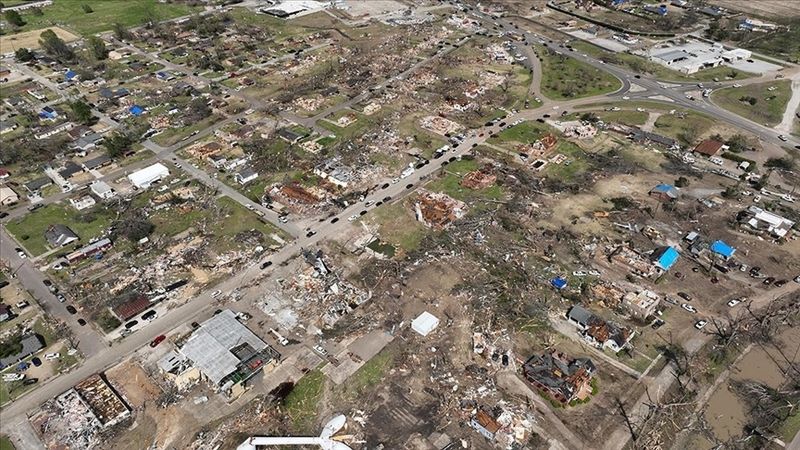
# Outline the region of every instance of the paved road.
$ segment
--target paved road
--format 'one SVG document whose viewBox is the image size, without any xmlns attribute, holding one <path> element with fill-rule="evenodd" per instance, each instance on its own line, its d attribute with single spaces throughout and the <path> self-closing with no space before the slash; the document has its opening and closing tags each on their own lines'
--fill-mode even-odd
<svg viewBox="0 0 800 450">
<path fill-rule="evenodd" d="M 18 280 L 31 294 L 44 311 L 52 317 L 67 324 L 77 342 L 78 348 L 86 358 L 94 356 L 106 347 L 106 343 L 102 336 L 89 325 L 83 326 L 78 325 L 77 320 L 80 315 L 72 315 L 67 312 L 66 305 L 72 302 L 60 303 L 53 293 L 43 283 L 46 277 L 41 271 L 36 268 L 29 258 L 21 259 L 14 249 L 18 246 L 4 228 L 0 227 L 0 259 L 6 261 L 15 272 Z"/>
</svg>

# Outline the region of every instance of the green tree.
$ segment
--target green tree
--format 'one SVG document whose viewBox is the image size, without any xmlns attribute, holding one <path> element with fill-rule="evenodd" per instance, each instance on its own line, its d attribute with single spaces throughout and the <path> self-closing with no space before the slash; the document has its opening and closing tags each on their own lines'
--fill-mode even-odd
<svg viewBox="0 0 800 450">
<path fill-rule="evenodd" d="M 4 13 L 4 16 L 7 22 L 14 26 L 20 27 L 26 24 L 25 22 L 17 11 L 13 10 L 9 10 Z"/>
<path fill-rule="evenodd" d="M 122 156 L 128 151 L 129 151 L 133 143 L 133 139 L 124 133 L 118 132 L 104 140 L 104 145 L 106 148 L 110 157 L 115 158 Z"/>
<path fill-rule="evenodd" d="M 775 168 L 787 170 L 791 170 L 794 168 L 795 164 L 794 160 L 788 157 L 783 157 L 779 158 L 770 158 L 765 162 L 764 166 L 771 168 Z"/>
<path fill-rule="evenodd" d="M 31 14 L 40 17 L 44 15 L 43 11 L 38 7 L 35 7 L 30 9 Z"/>
<path fill-rule="evenodd" d="M 131 35 L 125 26 L 119 23 L 114 23 L 112 29 L 115 37 L 120 40 L 126 40 L 130 39 Z"/>
<path fill-rule="evenodd" d="M 675 186 L 681 188 L 689 185 L 689 180 L 685 177 L 682 176 L 675 180 Z"/>
<path fill-rule="evenodd" d="M 82 7 L 83 11 L 87 14 L 94 12 L 90 5 L 86 4 L 83 4 Z"/>
<path fill-rule="evenodd" d="M 735 134 L 725 141 L 725 144 L 729 146 L 729 150 L 734 153 L 739 153 L 749 149 L 749 144 L 746 137 L 741 134 Z"/>
<path fill-rule="evenodd" d="M 96 59 L 103 60 L 107 58 L 109 52 L 104 41 L 100 38 L 96 36 L 90 36 L 87 41 L 87 45 L 89 49 Z"/>
<path fill-rule="evenodd" d="M 26 48 L 20 48 L 15 51 L 15 57 L 17 61 L 22 62 L 27 62 L 31 61 L 35 59 L 35 54 Z"/>
<path fill-rule="evenodd" d="M 75 57 L 73 50 L 65 43 L 63 39 L 59 38 L 52 30 L 48 29 L 41 33 L 39 41 L 40 45 L 45 51 L 47 53 L 61 62 L 73 61 Z"/>
<path fill-rule="evenodd" d="M 78 100 L 70 104 L 71 109 L 74 117 L 76 121 L 85 125 L 91 125 L 94 121 L 94 117 L 90 107 L 82 101 Z"/>
</svg>

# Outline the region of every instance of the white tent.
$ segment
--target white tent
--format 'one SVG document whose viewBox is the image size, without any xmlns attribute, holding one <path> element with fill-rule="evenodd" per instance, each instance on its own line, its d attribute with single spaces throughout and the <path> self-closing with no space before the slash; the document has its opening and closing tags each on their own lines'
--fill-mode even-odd
<svg viewBox="0 0 800 450">
<path fill-rule="evenodd" d="M 411 325 L 412 329 L 421 335 L 426 336 L 434 330 L 436 329 L 439 324 L 439 319 L 430 313 L 425 311 L 412 321 Z"/>
<path fill-rule="evenodd" d="M 129 181 L 135 186 L 140 189 L 146 189 L 153 183 L 161 180 L 169 175 L 169 171 L 166 166 L 160 163 L 157 163 L 130 174 L 128 176 Z"/>
</svg>

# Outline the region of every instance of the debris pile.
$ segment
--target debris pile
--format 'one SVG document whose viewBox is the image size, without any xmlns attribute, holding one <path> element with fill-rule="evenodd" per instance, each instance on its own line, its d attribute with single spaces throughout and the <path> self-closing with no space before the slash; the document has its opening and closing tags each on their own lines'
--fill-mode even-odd
<svg viewBox="0 0 800 450">
<path fill-rule="evenodd" d="M 462 179 L 460 184 L 464 187 L 477 190 L 479 189 L 483 189 L 492 185 L 496 182 L 497 177 L 492 171 L 490 167 L 486 167 L 466 174 Z"/>
<path fill-rule="evenodd" d="M 445 228 L 456 220 L 464 216 L 466 212 L 466 205 L 463 201 L 457 200 L 443 193 L 434 193 L 426 191 L 420 193 L 415 204 L 415 209 L 417 220 L 429 227 L 437 229 L 441 229 Z"/>
</svg>

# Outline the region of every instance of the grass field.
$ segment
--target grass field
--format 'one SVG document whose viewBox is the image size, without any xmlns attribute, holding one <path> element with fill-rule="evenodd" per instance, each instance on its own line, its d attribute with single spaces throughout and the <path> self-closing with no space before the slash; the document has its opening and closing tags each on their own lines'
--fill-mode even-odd
<svg viewBox="0 0 800 450">
<path fill-rule="evenodd" d="M 787 104 L 791 95 L 791 83 L 788 79 L 770 82 L 754 84 L 736 88 L 728 88 L 720 89 L 712 93 L 711 98 L 717 105 L 743 117 L 767 126 L 773 126 L 781 122 Z M 756 103 L 752 105 L 740 99 L 751 97 L 756 99 Z M 772 91 L 768 91 L 772 87 L 776 88 Z"/>
<path fill-rule="evenodd" d="M 379 225 L 379 233 L 382 240 L 408 252 L 417 248 L 427 233 L 427 229 L 420 222 L 416 221 L 410 206 L 400 202 L 390 204 L 386 204 L 378 208 L 373 209 L 365 218 L 369 221 Z"/>
<path fill-rule="evenodd" d="M 622 110 L 618 111 L 602 111 L 595 114 L 607 123 L 615 122 L 613 123 L 620 123 L 630 125 L 642 125 L 646 123 L 649 116 L 647 112 L 634 111 L 630 110 Z"/>
<path fill-rule="evenodd" d="M 26 24 L 18 29 L 21 31 L 28 31 L 56 25 L 64 27 L 74 32 L 85 36 L 111 30 L 114 23 L 118 22 L 127 27 L 139 26 L 150 20 L 155 20 L 159 21 L 190 14 L 201 10 L 201 8 L 191 7 L 178 3 L 162 3 L 157 0 L 54 0 L 53 6 L 41 8 L 42 16 L 37 16 L 29 10 L 21 12 L 22 17 Z M 88 5 L 93 12 L 87 13 L 83 10 L 83 5 Z"/>
<path fill-rule="evenodd" d="M 579 41 L 572 44 L 574 49 L 613 64 L 619 65 L 639 73 L 648 74 L 660 80 L 669 81 L 695 82 L 702 81 L 711 81 L 715 79 L 724 80 L 743 79 L 753 77 L 757 75 L 727 67 L 719 67 L 702 70 L 694 74 L 688 75 L 668 68 L 639 56 L 625 53 L 616 53 L 607 51 L 587 42 Z"/>
<path fill-rule="evenodd" d="M 3 436 L 0 436 L 0 450 L 15 450 L 15 448 L 11 441 L 7 437 Z"/>
<path fill-rule="evenodd" d="M 284 400 L 284 405 L 294 427 L 298 431 L 306 431 L 310 429 L 317 414 L 317 406 L 322 394 L 325 382 L 325 375 L 318 369 L 308 373 L 296 383 L 292 390 Z"/>
<path fill-rule="evenodd" d="M 464 201 L 479 199 L 486 199 L 497 200 L 503 197 L 503 190 L 496 184 L 479 190 L 471 189 L 461 186 L 461 179 L 469 172 L 477 170 L 479 166 L 477 162 L 473 160 L 463 160 L 454 162 L 445 167 L 445 173 L 443 177 L 434 180 L 426 185 L 426 189 L 435 192 L 442 192 L 456 199 Z"/>
<path fill-rule="evenodd" d="M 44 234 L 50 225 L 59 224 L 64 224 L 74 231 L 80 238 L 82 242 L 87 242 L 92 238 L 100 236 L 104 230 L 110 226 L 113 218 L 110 212 L 100 205 L 88 210 L 78 211 L 70 205 L 53 204 L 41 208 L 24 216 L 21 220 L 9 222 L 6 226 L 7 230 L 34 256 L 45 253 L 48 249 Z"/>
<path fill-rule="evenodd" d="M 543 95 L 551 99 L 556 100 L 588 97 L 613 92 L 621 87 L 621 82 L 612 75 L 569 57 L 552 53 L 543 47 L 537 46 L 537 53 L 542 63 L 542 74 L 541 90 Z"/>
<path fill-rule="evenodd" d="M 692 145 L 696 143 L 697 139 L 714 125 L 715 121 L 709 117 L 693 113 L 689 113 L 683 118 L 677 115 L 672 115 L 666 114 L 659 117 L 655 123 L 655 132 L 661 134 L 677 139 L 686 145 Z"/>
<path fill-rule="evenodd" d="M 47 29 L 51 30 L 60 38 L 67 42 L 71 42 L 79 39 L 79 37 L 59 27 L 47 27 L 49 28 L 32 31 L 17 33 L 16 34 L 0 36 L 0 47 L 5 53 L 6 49 L 17 49 L 21 48 L 36 49 L 40 49 L 39 41 L 41 33 Z"/>
<path fill-rule="evenodd" d="M 529 144 L 535 142 L 550 131 L 552 131 L 550 127 L 545 124 L 533 121 L 527 121 L 503 130 L 488 140 L 489 143 L 497 144 L 501 144 L 508 141 Z"/>
</svg>

